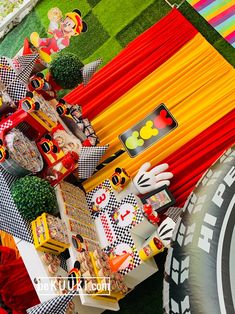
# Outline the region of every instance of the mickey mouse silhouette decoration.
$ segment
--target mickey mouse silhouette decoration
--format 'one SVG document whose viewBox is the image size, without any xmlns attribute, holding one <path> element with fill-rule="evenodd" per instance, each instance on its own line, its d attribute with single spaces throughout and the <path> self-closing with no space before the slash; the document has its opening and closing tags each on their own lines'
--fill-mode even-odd
<svg viewBox="0 0 235 314">
<path fill-rule="evenodd" d="M 130 157 L 134 157 L 146 149 L 166 135 L 177 127 L 178 123 L 165 105 L 163 103 L 158 107 L 146 117 L 135 125 L 120 135 L 119 137 L 124 147 L 130 156 Z"/>
<path fill-rule="evenodd" d="M 30 36 L 30 40 L 33 46 L 37 48 L 41 59 L 47 63 L 51 62 L 51 54 L 58 52 L 63 49 L 70 45 L 70 38 L 73 36 L 77 36 L 87 31 L 87 25 L 82 19 L 80 10 L 76 9 L 71 12 L 65 14 L 65 18 L 62 20 L 62 11 L 58 8 L 53 8 L 48 11 L 48 18 L 50 21 L 48 32 L 54 37 L 45 38 L 41 38 L 37 32 L 33 32 Z"/>
</svg>

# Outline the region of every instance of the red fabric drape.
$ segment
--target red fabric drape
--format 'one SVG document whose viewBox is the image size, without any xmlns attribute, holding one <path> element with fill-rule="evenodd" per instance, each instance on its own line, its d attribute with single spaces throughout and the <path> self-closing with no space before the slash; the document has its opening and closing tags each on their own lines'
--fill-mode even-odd
<svg viewBox="0 0 235 314">
<path fill-rule="evenodd" d="M 173 173 L 174 177 L 171 182 L 170 189 L 177 201 L 177 205 L 181 207 L 183 206 L 187 198 L 204 172 L 210 167 L 223 152 L 235 143 L 235 130 L 234 126 L 235 120 L 235 110 L 232 111 L 196 137 L 167 158 L 161 162 L 170 164 L 170 169 Z"/>
<path fill-rule="evenodd" d="M 84 116 L 91 119 L 98 115 L 102 111 L 143 79 L 177 52 L 180 48 L 197 34 L 197 30 L 185 19 L 179 11 L 173 9 L 170 13 L 134 40 L 116 57 L 98 72 L 86 87 L 80 86 L 74 90 L 65 97 L 66 101 L 72 104 L 78 103 L 83 106 L 83 110 Z"/>
<path fill-rule="evenodd" d="M 0 246 L 0 294 L 2 299 L 6 306 L 12 310 L 16 314 L 21 314 L 26 313 L 26 309 L 40 303 L 40 302 L 30 279 L 27 271 L 21 258 L 17 258 L 14 250 L 9 248 Z"/>
</svg>

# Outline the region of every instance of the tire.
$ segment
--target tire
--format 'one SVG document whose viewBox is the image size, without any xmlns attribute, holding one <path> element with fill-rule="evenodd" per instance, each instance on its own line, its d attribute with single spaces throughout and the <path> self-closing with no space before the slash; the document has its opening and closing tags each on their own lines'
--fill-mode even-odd
<svg viewBox="0 0 235 314">
<path fill-rule="evenodd" d="M 235 216 L 235 147 L 232 147 L 206 172 L 189 197 L 182 214 L 177 223 L 173 235 L 173 239 L 171 247 L 168 251 L 165 268 L 163 299 L 165 313 L 176 314 L 193 313 L 214 314 L 225 313 L 230 314 L 235 313 L 234 305 L 235 301 L 235 232 L 234 228 Z"/>
</svg>

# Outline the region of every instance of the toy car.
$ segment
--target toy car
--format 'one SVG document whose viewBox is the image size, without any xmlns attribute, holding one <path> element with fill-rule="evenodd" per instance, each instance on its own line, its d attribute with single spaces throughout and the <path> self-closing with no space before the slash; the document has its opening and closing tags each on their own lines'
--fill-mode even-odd
<svg viewBox="0 0 235 314">
<path fill-rule="evenodd" d="M 41 147 L 44 153 L 48 154 L 52 153 L 56 153 L 58 152 L 58 148 L 52 140 L 52 137 L 48 134 L 47 133 L 44 137 L 44 138 L 41 139 L 40 144 Z"/>
<path fill-rule="evenodd" d="M 150 204 L 144 204 L 143 209 L 144 214 L 146 218 L 147 218 L 149 222 L 155 225 L 158 223 L 159 223 L 160 219 L 158 215 L 155 212 Z"/>
<path fill-rule="evenodd" d="M 68 278 L 68 283 L 69 289 L 76 289 L 78 286 L 79 283 L 82 288 L 84 285 L 84 279 L 81 277 L 80 264 L 77 260 L 74 264 L 74 268 L 73 269 L 69 271 Z"/>
<path fill-rule="evenodd" d="M 24 111 L 29 112 L 33 111 L 38 110 L 40 109 L 40 105 L 39 103 L 34 101 L 33 96 L 34 96 L 32 92 L 28 91 L 26 94 L 26 97 L 20 100 L 19 104 Z"/>
<path fill-rule="evenodd" d="M 56 109 L 59 115 L 61 116 L 68 115 L 70 112 L 69 108 L 66 106 L 66 102 L 62 99 L 60 99 L 56 107 Z"/>
<path fill-rule="evenodd" d="M 119 168 L 119 167 L 115 169 L 115 171 L 110 180 L 112 188 L 117 191 L 119 192 L 123 190 L 125 186 L 129 183 L 130 179 L 130 177 L 127 173 L 124 168 Z"/>
<path fill-rule="evenodd" d="M 79 252 L 83 252 L 87 250 L 88 250 L 87 244 L 86 243 L 81 235 L 77 234 L 76 237 L 74 234 L 72 237 L 72 242 L 75 249 Z"/>
<path fill-rule="evenodd" d="M 37 74 L 30 78 L 30 84 L 32 88 L 32 89 L 36 90 L 36 91 L 44 89 L 43 88 L 45 83 L 44 79 L 44 75 L 41 73 L 37 73 Z"/>
</svg>

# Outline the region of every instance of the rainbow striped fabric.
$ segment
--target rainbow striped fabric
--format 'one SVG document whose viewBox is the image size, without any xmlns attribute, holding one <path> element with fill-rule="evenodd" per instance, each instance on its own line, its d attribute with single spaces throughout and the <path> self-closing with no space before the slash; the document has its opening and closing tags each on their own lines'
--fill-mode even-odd
<svg viewBox="0 0 235 314">
<path fill-rule="evenodd" d="M 211 24 L 211 26 L 215 28 L 217 32 L 219 32 L 225 39 L 227 41 L 235 48 L 235 0 L 187 0 L 190 5 L 201 15 L 202 15 L 207 22 Z"/>
</svg>

